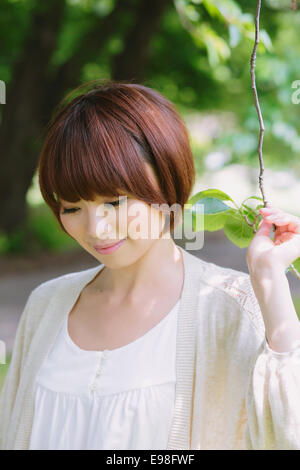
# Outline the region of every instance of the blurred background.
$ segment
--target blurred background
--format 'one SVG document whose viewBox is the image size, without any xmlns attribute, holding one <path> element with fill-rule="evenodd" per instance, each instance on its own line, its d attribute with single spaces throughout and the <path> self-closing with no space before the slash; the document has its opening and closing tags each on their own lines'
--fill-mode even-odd
<svg viewBox="0 0 300 470">
<path fill-rule="evenodd" d="M 96 266 L 99 262 L 62 232 L 40 194 L 36 171 L 39 152 L 45 128 L 59 102 L 68 92 L 85 81 L 102 78 L 128 80 L 157 89 L 176 105 L 188 128 L 195 161 L 197 176 L 193 193 L 210 188 L 217 188 L 227 193 L 238 203 L 250 196 L 261 196 L 258 184 L 259 167 L 257 150 L 259 127 L 250 80 L 250 58 L 254 44 L 256 0 L 96 0 L 2 0 L 0 7 L 0 79 L 3 86 L 0 108 L 0 201 L 0 339 L 6 344 L 6 364 L 0 366 L 0 387 L 8 365 L 18 322 L 28 296 L 33 288 L 42 282 L 62 274 Z M 256 62 L 256 82 L 265 128 L 263 154 L 265 167 L 264 182 L 267 199 L 275 206 L 299 216 L 300 174 L 300 119 L 300 44 L 299 39 L 300 3 L 282 0 L 264 0 L 260 17 L 260 39 Z M 248 273 L 245 251 L 232 244 L 220 231 L 204 233 L 204 248 L 192 254 L 220 265 Z M 300 315 L 300 280 L 288 272 L 289 280 L 296 309 Z M 184 241 L 176 240 L 184 247 Z"/>
</svg>

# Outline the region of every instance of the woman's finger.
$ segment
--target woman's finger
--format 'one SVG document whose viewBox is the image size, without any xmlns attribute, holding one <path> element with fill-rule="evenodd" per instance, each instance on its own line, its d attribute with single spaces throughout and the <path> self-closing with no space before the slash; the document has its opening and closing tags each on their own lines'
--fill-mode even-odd
<svg viewBox="0 0 300 470">
<path fill-rule="evenodd" d="M 277 226 L 282 226 L 286 227 L 286 230 L 294 231 L 296 233 L 300 233 L 300 219 L 294 215 L 283 212 L 282 212 L 277 211 L 270 214 L 268 213 L 263 213 L 262 215 L 265 220 L 273 223 Z"/>
<path fill-rule="evenodd" d="M 272 221 L 276 225 L 282 226 L 283 225 L 287 225 L 291 222 L 289 218 L 288 217 L 278 216 L 269 216 L 265 218 L 268 221 Z"/>
</svg>

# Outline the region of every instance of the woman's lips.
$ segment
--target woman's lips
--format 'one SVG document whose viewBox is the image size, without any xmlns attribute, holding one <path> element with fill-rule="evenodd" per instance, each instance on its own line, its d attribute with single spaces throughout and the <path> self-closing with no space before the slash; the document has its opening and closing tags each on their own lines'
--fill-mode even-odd
<svg viewBox="0 0 300 470">
<path fill-rule="evenodd" d="M 94 248 L 96 251 L 102 254 L 109 254 L 115 251 L 125 242 L 127 238 L 123 239 L 116 243 L 106 247 L 102 247 L 98 245 L 95 245 Z"/>
</svg>

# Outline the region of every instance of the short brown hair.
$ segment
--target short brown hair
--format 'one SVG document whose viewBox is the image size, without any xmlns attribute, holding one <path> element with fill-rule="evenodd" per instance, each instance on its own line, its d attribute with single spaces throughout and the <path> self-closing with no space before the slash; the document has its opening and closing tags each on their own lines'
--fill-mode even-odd
<svg viewBox="0 0 300 470">
<path fill-rule="evenodd" d="M 77 203 L 80 199 L 93 200 L 95 195 L 118 197 L 120 190 L 133 195 L 149 204 L 179 204 L 183 210 L 192 190 L 195 179 L 195 167 L 186 127 L 174 105 L 157 91 L 144 85 L 105 79 L 86 83 L 75 89 L 62 101 L 47 127 L 46 137 L 39 158 L 38 169 L 40 190 L 45 201 L 53 212 L 64 232 L 65 230 L 60 219 L 60 199 Z M 157 178 L 158 188 L 147 174 L 145 162 L 151 165 Z M 74 97 L 68 102 L 70 95 L 92 85 L 91 89 Z M 174 216 L 172 211 L 169 220 L 171 231 L 174 227 Z"/>
</svg>

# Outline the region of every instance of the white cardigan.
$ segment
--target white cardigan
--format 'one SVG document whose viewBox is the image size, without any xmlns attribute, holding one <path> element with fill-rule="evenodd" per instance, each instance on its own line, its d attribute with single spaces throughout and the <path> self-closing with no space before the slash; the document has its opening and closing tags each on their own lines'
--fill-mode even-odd
<svg viewBox="0 0 300 470">
<path fill-rule="evenodd" d="M 263 318 L 248 274 L 203 261 L 180 247 L 183 255 L 185 277 L 178 317 L 176 344 L 176 396 L 171 430 L 167 449 L 215 450 L 220 449 L 274 449 L 294 450 L 300 448 L 300 347 L 284 353 L 274 352 L 266 342 Z M 103 265 L 93 268 L 61 276 L 42 283 L 32 291 L 27 301 L 19 323 L 15 339 L 11 363 L 0 394 L 0 449 L 28 449 L 33 421 L 34 407 L 34 388 L 35 378 L 63 323 L 66 313 L 71 310 L 83 288 L 95 277 Z"/>
</svg>

